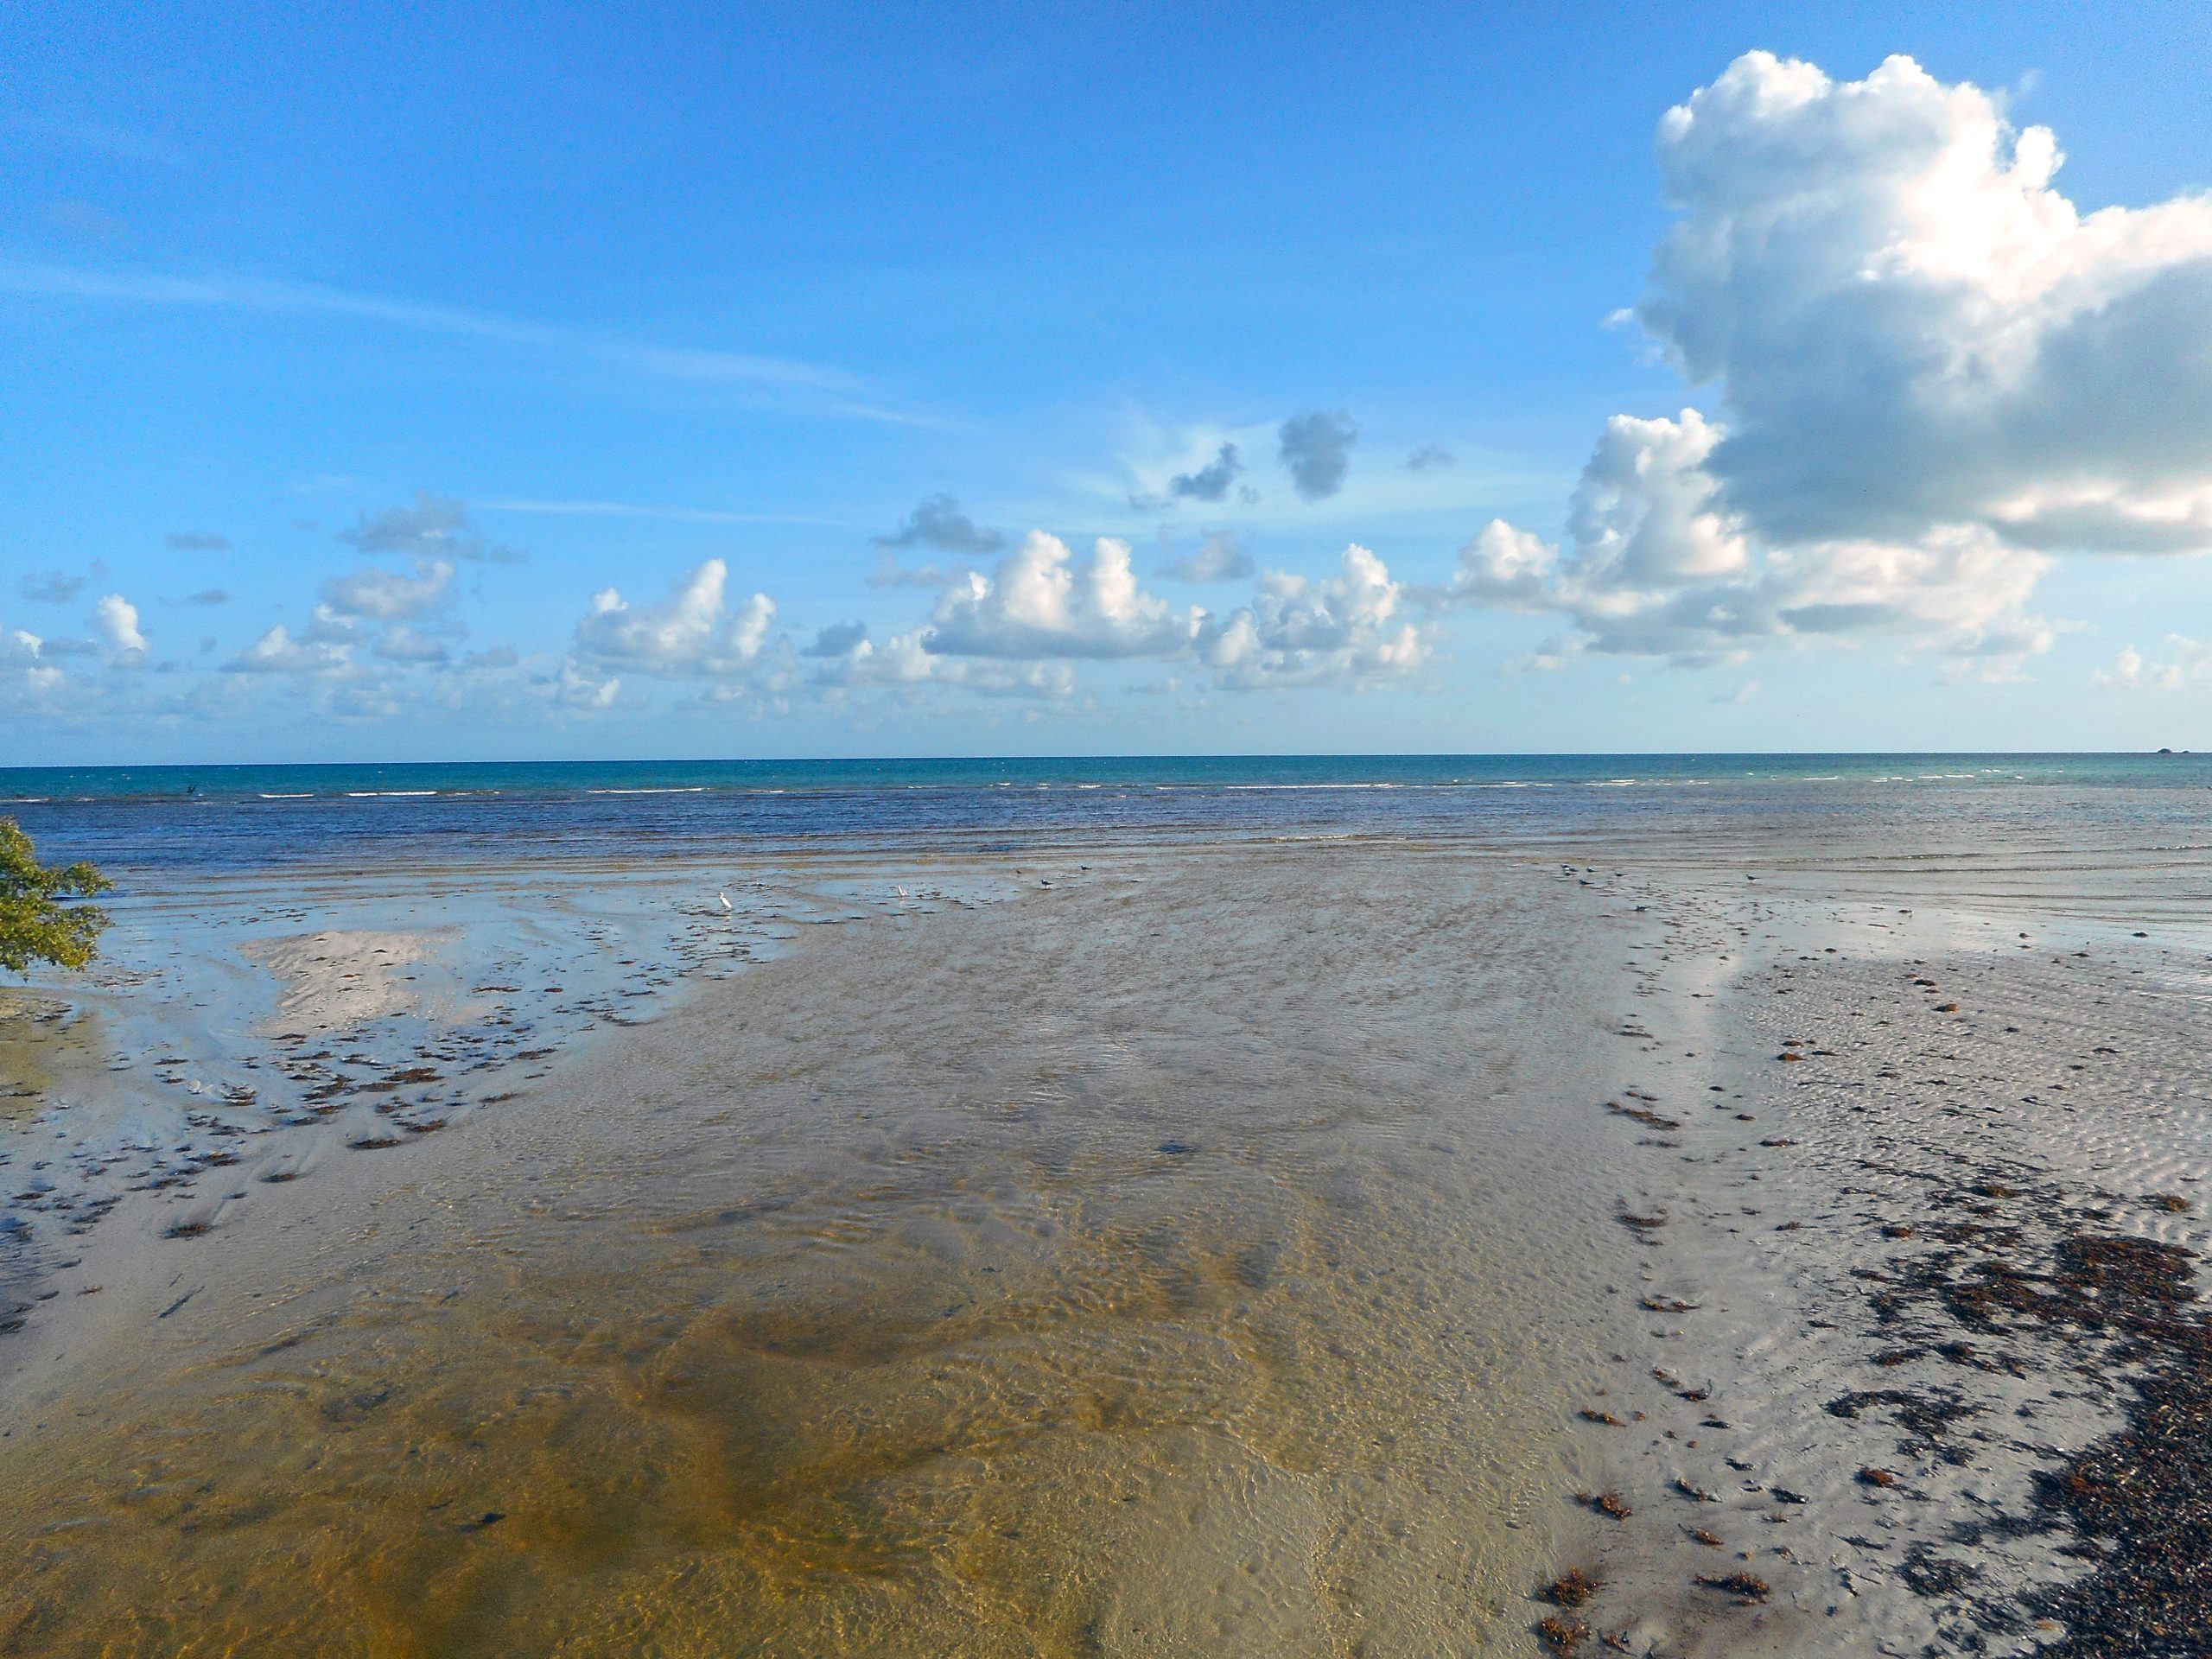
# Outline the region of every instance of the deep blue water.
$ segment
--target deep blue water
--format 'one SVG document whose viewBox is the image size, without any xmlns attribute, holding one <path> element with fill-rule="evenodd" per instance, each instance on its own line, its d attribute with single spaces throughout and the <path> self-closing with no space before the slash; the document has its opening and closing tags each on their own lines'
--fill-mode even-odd
<svg viewBox="0 0 2212 1659">
<path fill-rule="evenodd" d="M 1354 834 L 1546 840 L 1620 829 L 1694 837 L 1756 819 L 1764 832 L 1844 830 L 1858 837 L 2094 841 L 2100 824 L 2124 826 L 2131 839 L 2189 843 L 2212 834 L 2212 755 L 1845 755 L 1216 757 L 820 761 L 710 761 L 0 769 L 0 814 L 18 817 L 47 858 L 92 857 L 118 874 L 180 867 L 232 869 L 294 861 L 345 863 L 762 850 L 798 843 L 1012 845 L 1097 836 Z"/>
</svg>

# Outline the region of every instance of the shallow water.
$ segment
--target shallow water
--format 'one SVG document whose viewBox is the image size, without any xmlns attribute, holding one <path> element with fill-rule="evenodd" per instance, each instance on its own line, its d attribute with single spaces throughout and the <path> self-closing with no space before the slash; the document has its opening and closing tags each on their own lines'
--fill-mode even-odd
<svg viewBox="0 0 2212 1659">
<path fill-rule="evenodd" d="M 1556 1501 L 1584 1457 L 1565 1427 L 1602 1371 L 1605 1286 L 1625 1260 L 1591 1109 L 1614 1038 L 1579 995 L 1592 918 L 1573 887 L 1461 855 L 1313 850 L 1121 858 L 1003 906 L 838 929 L 772 968 L 700 990 L 683 1010 L 420 1150 L 353 1160 L 327 1192 L 240 1237 L 191 1240 L 195 1300 L 13 1431 L 11 1541 L 31 1592 L 16 1640 L 27 1651 L 626 1652 L 1489 1652 L 1523 1642 L 1526 1585 L 1573 1528 Z"/>
<path fill-rule="evenodd" d="M 1785 904 L 1970 949 L 2202 926 L 2207 862 L 2190 789 L 2136 779 L 1962 785 L 1932 808 L 1865 792 L 1758 808 L 1696 795 L 1413 840 L 1400 809 L 1281 808 L 1184 845 L 1065 827 L 995 855 L 957 836 L 935 855 L 686 848 L 683 858 L 228 874 L 218 857 L 124 895 L 117 979 L 74 1025 L 0 1027 L 54 1090 L 111 1085 L 72 1109 L 137 1128 L 156 1108 L 106 1066 L 140 1019 L 212 1069 L 275 1017 L 282 987 L 209 943 L 451 924 L 460 951 L 418 989 L 465 1003 L 488 978 L 524 986 L 504 1015 L 560 1033 L 565 1064 L 492 1081 L 432 1139 L 284 1164 L 199 1172 L 211 1230 L 165 1239 L 176 1194 L 140 1192 L 93 1230 L 0 1357 L 10 1592 L 0 1651 L 70 1653 L 1479 1653 L 1532 1651 L 1530 1588 L 1593 1541 L 1567 1495 L 1615 1478 L 1605 1436 L 1576 1417 L 1620 1383 L 1621 1312 L 1649 1265 L 1618 1217 L 1646 1192 L 1651 1154 L 1596 1106 L 1669 1056 L 1701 1094 L 1711 995 L 1758 957 Z M 1698 888 L 1696 945 L 1657 912 L 1669 887 Z M 410 1013 L 362 1052 L 443 1039 Z M 11 1130 L 12 1181 L 58 1118 Z"/>
</svg>

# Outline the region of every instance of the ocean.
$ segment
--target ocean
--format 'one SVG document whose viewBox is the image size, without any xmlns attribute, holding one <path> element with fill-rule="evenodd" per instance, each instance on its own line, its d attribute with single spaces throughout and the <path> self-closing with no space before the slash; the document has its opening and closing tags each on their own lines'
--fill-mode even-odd
<svg viewBox="0 0 2212 1659">
<path fill-rule="evenodd" d="M 2185 754 L 1441 755 L 540 762 L 0 769 L 0 813 L 17 817 L 48 856 L 93 858 L 120 876 L 180 868 L 223 870 L 278 864 L 615 857 L 846 845 L 880 849 L 925 843 L 996 851 L 1077 840 L 1344 836 L 1541 842 L 1644 831 L 1662 840 L 1726 837 L 1729 826 L 1758 819 L 1765 838 L 1802 822 L 1808 835 L 2005 846 L 2074 845 L 2122 823 L 2148 848 L 2192 845 L 2203 836 L 2212 756 Z"/>
</svg>

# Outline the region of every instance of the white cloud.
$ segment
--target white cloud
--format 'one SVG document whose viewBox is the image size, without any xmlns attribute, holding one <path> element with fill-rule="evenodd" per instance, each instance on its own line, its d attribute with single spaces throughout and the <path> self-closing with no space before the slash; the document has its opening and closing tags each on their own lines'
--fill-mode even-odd
<svg viewBox="0 0 2212 1659">
<path fill-rule="evenodd" d="M 148 644 L 141 629 L 138 608 L 121 594 L 109 594 L 99 599 L 95 605 L 95 623 L 99 635 L 112 652 L 126 656 L 143 652 Z"/>
<path fill-rule="evenodd" d="M 594 594 L 589 613 L 576 625 L 575 652 L 581 659 L 667 677 L 719 677 L 743 671 L 759 658 L 775 614 L 774 602 L 758 592 L 734 613 L 725 607 L 728 568 L 721 559 L 709 559 L 673 585 L 669 597 L 658 605 L 631 607 L 613 587 Z"/>
<path fill-rule="evenodd" d="M 351 647 L 343 643 L 322 639 L 296 639 L 283 624 L 273 625 L 254 645 L 223 664 L 224 672 L 313 677 L 332 675 L 345 671 L 351 664 Z"/>
<path fill-rule="evenodd" d="M 1059 698 L 1071 695 L 1077 687 L 1073 668 L 1067 662 L 994 660 L 938 655 L 925 644 L 926 630 L 918 629 L 878 642 L 864 637 L 846 639 L 842 650 L 814 675 L 810 683 L 818 690 L 835 691 L 872 689 L 912 691 L 931 686 L 955 686 L 984 696 Z"/>
<path fill-rule="evenodd" d="M 1178 611 L 1140 588 L 1127 543 L 1099 537 L 1088 561 L 1077 569 L 1065 543 L 1039 530 L 999 562 L 993 574 L 964 573 L 943 591 L 923 642 L 930 652 L 945 655 L 1023 658 L 1110 658 L 1175 655 L 1188 650 L 1204 617 L 1201 610 Z"/>
<path fill-rule="evenodd" d="M 2092 683 L 2100 688 L 2177 690 L 2188 685 L 2212 682 L 2212 645 L 2178 634 L 2168 635 L 2168 660 L 2161 662 L 2147 658 L 2133 645 L 2120 651 L 2110 667 L 2092 672 Z"/>
<path fill-rule="evenodd" d="M 1663 192 L 1678 217 L 1657 251 L 1652 289 L 1636 315 L 1689 379 L 1716 387 L 1724 416 L 1609 422 L 1578 486 L 1562 551 L 1495 524 L 1464 549 L 1451 596 L 1466 602 L 1553 612 L 1571 619 L 1589 648 L 1710 662 L 1776 639 L 1877 635 L 1994 667 L 2048 647 L 2056 629 L 2027 608 L 2051 553 L 2212 550 L 2212 205 L 2203 195 L 2082 214 L 2050 185 L 2061 157 L 2048 130 L 2010 128 L 1998 99 L 1972 86 L 1940 84 L 1909 59 L 1892 57 L 1861 82 L 1835 82 L 1812 66 L 1753 52 L 1664 118 L 1657 139 Z"/>
<path fill-rule="evenodd" d="M 1377 556 L 1356 543 L 1344 551 L 1341 575 L 1321 583 L 1276 572 L 1263 577 L 1253 604 L 1205 626 L 1199 652 L 1224 687 L 1235 690 L 1359 683 L 1399 676 L 1419 667 L 1428 657 L 1429 645 L 1417 625 L 1398 620 L 1402 591 Z"/>
<path fill-rule="evenodd" d="M 2049 557 L 2007 545 L 1983 525 L 1933 525 L 1915 543 L 1842 539 L 1779 545 L 1763 541 L 1728 505 L 1706 465 L 1719 432 L 1692 410 L 1674 420 L 1611 419 L 1573 497 L 1566 550 L 1496 520 L 1462 549 L 1447 597 L 1464 603 L 1560 614 L 1576 624 L 1581 647 L 1608 653 L 1664 655 L 1688 666 L 1724 660 L 1772 641 L 1881 634 L 1961 657 L 2018 656 L 2048 649 L 2055 629 L 2024 610 Z"/>
<path fill-rule="evenodd" d="M 1933 525 L 1982 524 L 2018 545 L 2052 550 L 2195 550 L 2212 546 L 2212 197 L 2186 195 L 2143 209 L 2110 207 L 2085 216 L 2050 184 L 2063 158 L 2048 128 L 2012 129 L 1997 99 L 1970 85 L 1941 84 L 1908 58 L 1891 57 L 1863 81 L 1835 83 L 1810 65 L 1752 53 L 1662 120 L 1658 146 L 1665 194 L 1681 216 L 1662 245 L 1641 321 L 1694 381 L 1722 385 L 1731 429 L 1707 463 L 1733 504 L 1764 536 L 1786 540 L 1916 539 Z"/>
<path fill-rule="evenodd" d="M 337 615 L 391 622 L 423 617 L 451 603 L 450 582 L 454 572 L 454 565 L 443 560 L 417 559 L 413 576 L 377 568 L 365 569 L 327 581 L 321 589 L 325 604 Z"/>
<path fill-rule="evenodd" d="M 550 686 L 553 701 L 561 707 L 587 712 L 611 707 L 620 693 L 621 682 L 619 677 L 599 677 L 580 669 L 573 661 L 564 661 Z"/>
</svg>

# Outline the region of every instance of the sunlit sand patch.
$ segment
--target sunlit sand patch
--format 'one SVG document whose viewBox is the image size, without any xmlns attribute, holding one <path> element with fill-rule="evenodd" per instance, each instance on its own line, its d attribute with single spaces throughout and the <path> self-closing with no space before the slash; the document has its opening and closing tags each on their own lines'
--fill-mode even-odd
<svg viewBox="0 0 2212 1659">
<path fill-rule="evenodd" d="M 284 987 L 271 1020 L 286 1030 L 342 1031 L 393 1014 L 423 1012 L 425 995 L 402 969 L 423 962 L 454 938 L 454 929 L 441 931 L 330 930 L 306 935 L 251 941 L 241 948 L 241 955 L 265 967 Z M 461 1017 L 464 1010 L 447 1010 L 448 1017 Z"/>
</svg>

